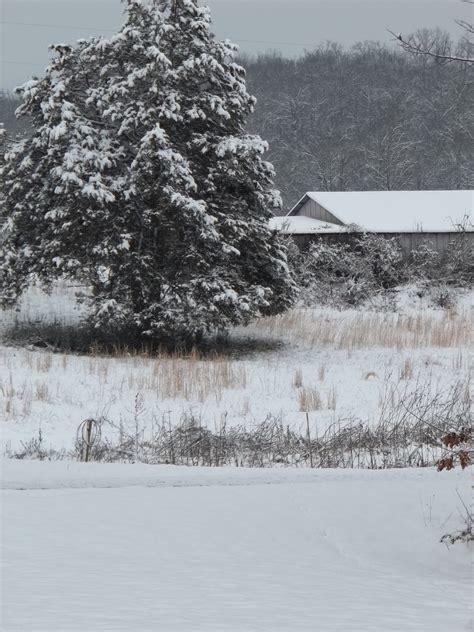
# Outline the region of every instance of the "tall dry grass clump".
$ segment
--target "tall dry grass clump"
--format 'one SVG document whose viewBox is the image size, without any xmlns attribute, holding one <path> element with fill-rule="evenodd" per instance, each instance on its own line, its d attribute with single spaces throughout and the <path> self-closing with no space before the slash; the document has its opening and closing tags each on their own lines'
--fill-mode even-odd
<svg viewBox="0 0 474 632">
<path fill-rule="evenodd" d="M 316 388 L 303 387 L 298 390 L 298 394 L 299 410 L 302 412 L 308 412 L 312 411 L 319 410 L 323 407 L 321 397 Z"/>
<path fill-rule="evenodd" d="M 412 359 L 410 358 L 406 358 L 401 369 L 399 374 L 400 380 L 409 380 L 413 378 L 414 370 L 414 364 Z"/>
<path fill-rule="evenodd" d="M 333 310 L 293 309 L 282 315 L 265 318 L 255 322 L 253 326 L 258 333 L 302 343 L 310 347 L 329 346 L 339 349 L 353 350 L 362 348 L 385 347 L 401 349 L 408 348 L 441 347 L 461 347 L 472 343 L 472 332 L 470 318 L 468 312 L 455 312 L 445 309 L 442 314 L 412 315 L 389 313 L 347 311 L 339 313 Z"/>
<path fill-rule="evenodd" d="M 296 388 L 301 388 L 303 385 L 303 374 L 301 369 L 296 369 L 294 375 L 293 382 L 293 386 Z"/>
<path fill-rule="evenodd" d="M 227 389 L 246 388 L 246 371 L 244 365 L 224 357 L 216 357 L 211 360 L 202 360 L 197 357 L 192 357 L 185 359 L 173 357 L 171 358 L 161 358 L 153 361 L 151 367 L 151 376 L 154 381 L 154 389 L 164 398 L 182 398 L 188 400 L 195 398 L 199 401 L 203 401 L 212 395 L 219 401 L 222 397 L 222 392 Z"/>
<path fill-rule="evenodd" d="M 134 354 L 122 355 L 118 353 L 111 358 L 96 356 L 89 358 L 89 371 L 99 378 L 100 383 L 106 383 L 109 375 L 109 366 L 118 362 L 124 363 L 127 370 L 123 371 L 117 389 L 120 393 L 125 389 L 131 391 L 153 391 L 161 399 L 178 399 L 204 401 L 211 396 L 220 402 L 225 389 L 245 389 L 247 381 L 245 364 L 222 355 L 202 356 L 196 350 L 188 354 L 162 354 L 155 356 Z"/>
</svg>

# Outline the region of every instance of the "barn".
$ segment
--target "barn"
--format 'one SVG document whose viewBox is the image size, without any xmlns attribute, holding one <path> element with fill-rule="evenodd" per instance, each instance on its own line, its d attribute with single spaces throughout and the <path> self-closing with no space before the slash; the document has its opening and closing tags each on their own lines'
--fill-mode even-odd
<svg viewBox="0 0 474 632">
<path fill-rule="evenodd" d="M 445 252 L 456 233 L 463 231 L 470 243 L 474 245 L 473 218 L 473 190 L 455 190 L 451 191 L 372 191 L 350 192 L 306 192 L 285 217 L 273 217 L 270 221 L 271 228 L 293 236 L 296 243 L 303 249 L 311 242 L 321 238 L 330 241 L 349 241 L 354 233 L 374 233 L 387 238 L 396 238 L 405 256 L 425 242 L 430 242 L 431 246 L 440 253 Z"/>
</svg>

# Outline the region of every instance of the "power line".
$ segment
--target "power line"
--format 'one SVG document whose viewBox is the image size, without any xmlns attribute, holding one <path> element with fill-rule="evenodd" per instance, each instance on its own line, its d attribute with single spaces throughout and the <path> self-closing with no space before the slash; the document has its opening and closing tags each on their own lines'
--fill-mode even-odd
<svg viewBox="0 0 474 632">
<path fill-rule="evenodd" d="M 50 24 L 42 23 L 32 23 L 13 21 L 0 21 L 0 24 L 26 26 L 32 27 L 53 28 L 80 30 L 104 32 L 117 32 L 117 30 L 104 28 L 91 27 L 71 25 Z M 246 43 L 278 45 L 291 46 L 314 46 L 314 44 L 299 42 L 284 42 L 278 41 L 256 40 L 248 39 L 228 38 L 237 42 Z"/>
<path fill-rule="evenodd" d="M 0 24 L 11 25 L 15 25 L 36 27 L 57 28 L 61 28 L 79 30 L 86 30 L 114 32 L 114 30 L 105 28 L 101 29 L 96 27 L 91 27 L 71 25 L 54 24 L 36 23 L 30 23 L 14 21 L 0 21 Z"/>
<path fill-rule="evenodd" d="M 0 21 L 0 24 L 7 25 L 11 25 L 46 28 L 55 28 L 104 32 L 117 32 L 116 30 L 104 28 L 100 29 L 96 27 L 91 27 L 71 25 L 21 22 L 17 21 Z M 315 46 L 313 44 L 298 42 L 288 42 L 260 40 L 229 38 L 237 42 L 243 43 L 262 44 L 280 46 L 299 46 L 303 47 L 308 46 Z M 33 66 L 41 67 L 45 68 L 45 63 L 42 64 L 37 62 L 29 61 L 10 60 L 2 59 L 2 64 Z"/>
<path fill-rule="evenodd" d="M 3 64 L 27 65 L 31 65 L 45 67 L 45 63 L 41 64 L 36 62 L 25 61 L 21 61 L 7 60 L 2 59 L 1 62 Z"/>
<path fill-rule="evenodd" d="M 227 38 L 239 42 L 245 43 L 268 44 L 276 45 L 299 46 L 314 46 L 314 43 L 290 42 L 271 41 L 263 40 L 251 40 L 247 39 Z"/>
</svg>

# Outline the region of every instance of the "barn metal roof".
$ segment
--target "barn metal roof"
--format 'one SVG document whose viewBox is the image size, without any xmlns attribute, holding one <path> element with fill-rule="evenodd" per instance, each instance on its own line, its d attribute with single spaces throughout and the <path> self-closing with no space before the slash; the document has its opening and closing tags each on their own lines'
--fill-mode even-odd
<svg viewBox="0 0 474 632">
<path fill-rule="evenodd" d="M 287 217 L 296 215 L 308 199 L 312 199 L 328 211 L 339 221 L 346 226 L 354 225 L 372 232 L 457 232 L 462 224 L 467 230 L 473 231 L 473 211 L 474 191 L 470 190 L 438 191 L 380 191 L 358 192 L 307 192 L 290 211 Z"/>
</svg>

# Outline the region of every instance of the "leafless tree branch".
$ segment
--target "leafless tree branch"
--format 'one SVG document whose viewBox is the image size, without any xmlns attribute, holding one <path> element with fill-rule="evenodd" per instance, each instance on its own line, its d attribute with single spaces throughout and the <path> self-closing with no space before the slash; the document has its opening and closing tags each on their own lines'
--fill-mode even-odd
<svg viewBox="0 0 474 632">
<path fill-rule="evenodd" d="M 474 58 L 466 56 L 454 55 L 447 51 L 443 52 L 434 49 L 433 46 L 425 46 L 414 37 L 412 36 L 405 38 L 400 34 L 396 34 L 390 30 L 388 31 L 402 48 L 406 51 L 412 54 L 426 56 L 430 57 L 442 62 L 455 62 L 474 63 Z M 474 25 L 460 20 L 456 23 L 463 28 L 468 35 L 474 33 Z"/>
</svg>

